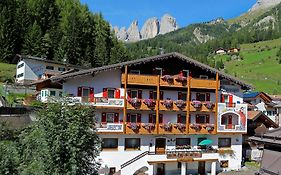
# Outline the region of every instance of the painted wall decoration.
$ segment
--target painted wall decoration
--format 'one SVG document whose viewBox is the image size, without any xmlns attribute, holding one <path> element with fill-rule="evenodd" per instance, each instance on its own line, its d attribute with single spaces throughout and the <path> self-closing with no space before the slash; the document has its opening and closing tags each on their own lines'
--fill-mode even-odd
<svg viewBox="0 0 281 175">
<path fill-rule="evenodd" d="M 219 103 L 218 106 L 218 132 L 246 132 L 247 130 L 247 105 L 245 104 L 234 104 L 230 105 L 225 103 Z"/>
</svg>

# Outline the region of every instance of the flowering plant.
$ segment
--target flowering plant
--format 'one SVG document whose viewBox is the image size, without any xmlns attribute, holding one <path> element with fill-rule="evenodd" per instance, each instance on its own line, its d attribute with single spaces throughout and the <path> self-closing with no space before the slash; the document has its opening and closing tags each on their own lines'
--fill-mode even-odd
<svg viewBox="0 0 281 175">
<path fill-rule="evenodd" d="M 137 123 L 128 123 L 128 127 L 135 131 L 135 130 L 139 130 L 140 129 L 140 125 Z"/>
<path fill-rule="evenodd" d="M 155 128 L 155 124 L 153 123 L 143 123 L 142 126 L 144 128 L 150 132 Z"/>
<path fill-rule="evenodd" d="M 173 81 L 173 76 L 169 75 L 165 75 L 160 78 L 162 79 L 164 79 L 162 80 L 169 82 L 167 83 L 172 83 Z"/>
<path fill-rule="evenodd" d="M 208 132 L 210 132 L 214 130 L 214 124 L 207 124 L 206 123 L 205 128 Z"/>
<path fill-rule="evenodd" d="M 185 101 L 181 100 L 176 100 L 175 103 L 177 107 L 181 109 L 185 107 L 186 103 Z"/>
<path fill-rule="evenodd" d="M 136 107 L 140 106 L 141 102 L 141 100 L 135 97 L 136 98 L 132 98 L 128 99 L 128 101 L 132 106 Z"/>
<path fill-rule="evenodd" d="M 163 127 L 165 131 L 171 131 L 172 129 L 173 124 L 169 122 L 165 124 L 164 123 Z"/>
<path fill-rule="evenodd" d="M 176 80 L 180 82 L 184 82 L 187 81 L 187 77 L 186 77 L 182 75 L 178 75 L 176 79 Z"/>
<path fill-rule="evenodd" d="M 201 101 L 195 100 L 193 102 L 192 100 L 192 105 L 196 108 L 201 108 L 202 106 L 202 105 Z"/>
<path fill-rule="evenodd" d="M 189 145 L 176 145 L 176 149 L 191 149 L 191 146 Z"/>
<path fill-rule="evenodd" d="M 171 100 L 166 100 L 162 103 L 166 108 L 171 109 L 173 106 L 173 101 Z"/>
<path fill-rule="evenodd" d="M 213 109 L 214 105 L 214 103 L 210 101 L 209 101 L 205 103 L 205 105 L 207 108 L 208 109 Z"/>
<path fill-rule="evenodd" d="M 191 124 L 190 127 L 196 131 L 200 131 L 202 128 L 200 124 Z"/>
<path fill-rule="evenodd" d="M 183 132 L 184 130 L 185 132 L 186 126 L 186 125 L 181 123 L 177 123 L 177 125 L 176 123 L 174 127 L 178 129 Z"/>
<path fill-rule="evenodd" d="M 156 101 L 152 99 L 146 99 L 142 102 L 149 107 L 154 107 L 156 105 Z"/>
</svg>

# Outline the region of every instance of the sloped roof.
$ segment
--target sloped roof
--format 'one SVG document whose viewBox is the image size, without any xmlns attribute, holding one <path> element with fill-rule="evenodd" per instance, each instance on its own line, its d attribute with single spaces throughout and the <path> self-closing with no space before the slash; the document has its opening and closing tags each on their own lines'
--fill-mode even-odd
<svg viewBox="0 0 281 175">
<path fill-rule="evenodd" d="M 243 94 L 243 98 L 254 98 L 259 95 L 260 92 L 248 92 Z"/>
<path fill-rule="evenodd" d="M 263 112 L 259 111 L 247 111 L 248 114 L 247 119 L 250 120 L 255 121 L 259 119 L 260 118 L 262 122 L 263 123 L 267 126 L 275 128 L 278 128 L 278 125 L 273 121 L 266 115 Z"/>
<path fill-rule="evenodd" d="M 91 75 L 95 74 L 93 73 L 101 72 L 114 69 L 119 69 L 125 67 L 126 65 L 129 66 L 143 64 L 153 61 L 170 59 L 173 58 L 177 58 L 186 62 L 190 64 L 192 64 L 205 70 L 215 74 L 218 73 L 221 78 L 224 78 L 242 86 L 244 88 L 249 89 L 254 88 L 250 85 L 244 82 L 235 78 L 235 77 L 228 75 L 216 69 L 211 67 L 191 58 L 185 56 L 179 53 L 173 52 L 174 53 L 170 53 L 143 58 L 125 62 L 109 65 L 90 69 L 86 70 L 82 70 L 78 72 L 72 73 L 66 75 L 62 75 L 54 77 L 51 78 L 51 81 L 59 81 L 69 79 L 80 76 Z"/>
</svg>

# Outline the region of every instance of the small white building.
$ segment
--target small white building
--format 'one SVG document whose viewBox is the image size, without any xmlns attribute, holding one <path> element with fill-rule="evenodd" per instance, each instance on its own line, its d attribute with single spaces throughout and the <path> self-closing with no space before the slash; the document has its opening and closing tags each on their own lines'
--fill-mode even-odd
<svg viewBox="0 0 281 175">
<path fill-rule="evenodd" d="M 19 60 L 17 64 L 16 75 L 16 83 L 25 84 L 30 83 L 37 80 L 49 78 L 54 75 L 57 75 L 61 73 L 71 69 L 75 69 L 80 70 L 84 68 L 64 63 L 58 62 L 52 60 L 48 60 L 43 58 L 35 57 L 31 56 L 17 55 L 19 58 Z"/>
</svg>

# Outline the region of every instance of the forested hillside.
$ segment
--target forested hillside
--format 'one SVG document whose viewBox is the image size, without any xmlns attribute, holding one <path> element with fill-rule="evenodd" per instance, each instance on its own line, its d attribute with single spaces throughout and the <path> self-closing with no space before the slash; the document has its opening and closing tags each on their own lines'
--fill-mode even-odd
<svg viewBox="0 0 281 175">
<path fill-rule="evenodd" d="M 94 67 L 108 64 L 123 61 L 128 59 L 128 55 L 122 43 L 118 42 L 111 32 L 109 23 L 104 20 L 101 14 L 94 14 L 90 12 L 87 6 L 81 4 L 79 0 L 0 0 L 0 62 L 6 62 L 10 63 L 15 61 L 14 58 L 15 54 L 22 54 L 42 57 L 53 60 L 68 62 L 68 63 Z"/>
</svg>

